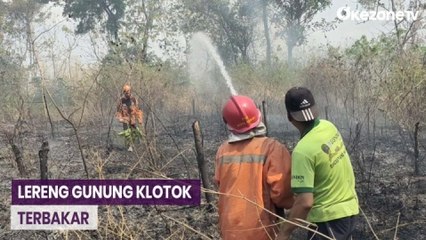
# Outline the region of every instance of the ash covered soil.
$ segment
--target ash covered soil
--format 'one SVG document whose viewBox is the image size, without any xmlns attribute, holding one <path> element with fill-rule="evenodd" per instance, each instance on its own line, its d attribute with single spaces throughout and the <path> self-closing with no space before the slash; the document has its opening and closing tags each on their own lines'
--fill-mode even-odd
<svg viewBox="0 0 426 240">
<path fill-rule="evenodd" d="M 73 129 L 63 121 L 54 122 L 54 131 L 55 137 L 51 137 L 45 126 L 27 126 L 21 136 L 22 142 L 20 144 L 26 169 L 26 176 L 20 176 L 11 147 L 4 136 L 0 136 L 0 239 L 220 239 L 217 226 L 218 220 L 216 205 L 217 195 L 214 195 L 213 210 L 209 211 L 203 192 L 201 206 L 100 206 L 98 210 L 99 222 L 97 231 L 11 231 L 10 226 L 11 179 L 36 179 L 40 177 L 38 152 L 43 140 L 48 140 L 50 149 L 48 162 L 50 179 L 86 179 L 79 147 Z M 411 139 L 398 129 L 388 128 L 371 136 L 355 140 L 343 131 L 347 147 L 350 152 L 357 180 L 357 189 L 362 210 L 359 216 L 354 239 L 426 239 L 426 177 L 413 176 L 413 145 Z M 192 127 L 193 117 L 184 116 L 167 121 L 150 121 L 145 124 L 147 139 L 138 143 L 134 152 L 127 152 L 122 141 L 116 134 L 121 130 L 119 125 L 114 124 L 108 138 L 108 126 L 83 125 L 79 130 L 82 151 L 87 164 L 90 179 L 192 178 L 199 178 Z M 204 141 L 204 154 L 207 165 L 209 180 L 213 179 L 215 151 L 226 138 L 227 132 L 220 118 L 200 118 Z M 291 149 L 297 140 L 297 133 L 294 128 L 277 124 L 271 124 L 269 135 L 278 139 Z M 425 159 L 425 137 L 420 139 L 420 158 Z M 300 229 L 292 239 L 302 239 L 305 233 Z M 421 172 L 426 173 L 426 166 L 422 166 Z"/>
</svg>

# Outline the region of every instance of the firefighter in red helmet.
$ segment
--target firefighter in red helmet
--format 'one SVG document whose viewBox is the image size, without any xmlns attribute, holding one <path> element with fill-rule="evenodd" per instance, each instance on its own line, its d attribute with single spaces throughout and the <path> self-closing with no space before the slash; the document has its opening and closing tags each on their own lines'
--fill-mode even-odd
<svg viewBox="0 0 426 240">
<path fill-rule="evenodd" d="M 239 95 L 230 97 L 223 109 L 223 118 L 230 132 L 229 139 L 220 146 L 217 152 L 215 162 L 215 179 L 219 189 L 219 225 L 222 238 L 226 240 L 238 239 L 259 240 L 274 239 L 277 231 L 275 224 L 276 217 L 267 211 L 276 213 L 277 208 L 289 209 L 293 203 L 293 196 L 290 186 L 290 172 L 291 166 L 290 155 L 286 147 L 277 141 L 266 136 L 266 128 L 261 119 L 261 113 L 251 98 Z"/>
</svg>

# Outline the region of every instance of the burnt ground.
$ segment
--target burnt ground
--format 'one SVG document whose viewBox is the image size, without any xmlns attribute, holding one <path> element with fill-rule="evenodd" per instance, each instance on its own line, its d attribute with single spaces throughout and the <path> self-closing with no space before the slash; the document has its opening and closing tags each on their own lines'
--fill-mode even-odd
<svg viewBox="0 0 426 240">
<path fill-rule="evenodd" d="M 99 227 L 97 231 L 10 231 L 10 196 L 11 180 L 19 178 L 40 178 L 38 151 L 44 138 L 49 141 L 49 179 L 86 179 L 78 145 L 72 128 L 64 122 L 59 121 L 54 123 L 55 129 L 55 138 L 51 137 L 46 126 L 28 126 L 21 136 L 22 142 L 20 146 L 24 156 L 24 162 L 27 172 L 26 176 L 20 176 L 10 146 L 4 137 L 0 141 L 0 239 L 220 239 L 217 224 L 217 211 L 208 212 L 204 196 L 201 206 L 99 206 Z M 413 145 L 411 139 L 398 128 L 390 128 L 368 138 L 352 139 L 345 134 L 348 148 L 351 154 L 357 180 L 357 188 L 362 212 L 358 217 L 357 229 L 354 239 L 426 239 L 426 178 L 413 176 Z M 89 171 L 90 178 L 121 179 L 154 178 L 198 178 L 199 174 L 194 147 L 194 140 L 191 126 L 195 118 L 188 116 L 183 116 L 165 121 L 150 121 L 146 124 L 147 134 L 146 140 L 138 144 L 136 151 L 130 154 L 123 147 L 123 142 L 116 134 L 120 129 L 120 125 L 114 124 L 110 144 L 108 144 L 107 126 L 84 125 L 80 127 L 82 147 Z M 207 162 L 209 180 L 213 175 L 213 163 L 216 150 L 227 134 L 224 126 L 218 117 L 209 118 L 205 117 L 200 119 L 204 137 L 205 158 Z M 270 124 L 270 136 L 277 138 L 291 148 L 297 140 L 297 132 L 290 127 L 277 124 Z M 424 161 L 426 140 L 421 137 L 420 158 Z M 300 231 L 293 239 L 300 239 L 304 232 Z M 420 171 L 426 173 L 425 165 Z"/>
</svg>

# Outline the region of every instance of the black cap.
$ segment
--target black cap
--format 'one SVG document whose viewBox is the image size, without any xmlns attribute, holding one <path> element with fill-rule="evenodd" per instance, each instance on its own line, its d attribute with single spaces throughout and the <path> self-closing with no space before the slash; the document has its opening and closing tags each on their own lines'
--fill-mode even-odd
<svg viewBox="0 0 426 240">
<path fill-rule="evenodd" d="M 285 103 L 287 111 L 296 121 L 303 122 L 309 121 L 313 120 L 318 117 L 318 113 L 317 109 L 315 105 L 315 100 L 312 94 L 309 89 L 302 87 L 294 87 L 287 91 L 285 98 Z"/>
</svg>

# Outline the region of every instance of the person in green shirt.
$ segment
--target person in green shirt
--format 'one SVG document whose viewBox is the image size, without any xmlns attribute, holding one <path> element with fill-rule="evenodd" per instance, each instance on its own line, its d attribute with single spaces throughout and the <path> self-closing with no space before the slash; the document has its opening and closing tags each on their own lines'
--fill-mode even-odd
<svg viewBox="0 0 426 240">
<path fill-rule="evenodd" d="M 355 217 L 359 212 L 358 198 L 355 189 L 355 178 L 351 162 L 344 143 L 338 129 L 331 122 L 318 118 L 318 110 L 315 104 L 315 100 L 309 89 L 302 87 L 293 87 L 285 94 L 285 102 L 288 119 L 300 132 L 301 137 L 292 153 L 292 173 L 291 187 L 295 195 L 295 202 L 290 211 L 289 220 L 297 222 L 297 219 L 302 219 L 316 224 L 318 228 L 313 228 L 329 238 L 340 240 L 347 240 L 352 239 L 352 233 L 354 229 Z M 284 223 L 278 236 L 277 240 L 286 240 L 290 238 L 291 233 L 298 227 L 290 223 Z M 309 231 L 307 239 L 327 239 L 319 234 Z"/>
</svg>

